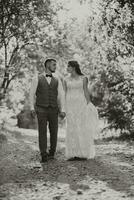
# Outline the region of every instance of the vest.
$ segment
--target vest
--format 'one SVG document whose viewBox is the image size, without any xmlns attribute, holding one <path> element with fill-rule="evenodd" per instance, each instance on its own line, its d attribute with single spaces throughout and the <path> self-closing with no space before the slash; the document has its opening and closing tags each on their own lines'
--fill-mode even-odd
<svg viewBox="0 0 134 200">
<path fill-rule="evenodd" d="M 38 78 L 38 84 L 36 92 L 36 106 L 45 107 L 58 107 L 57 101 L 58 91 L 58 79 L 57 79 L 54 77 L 51 78 L 51 81 L 49 85 L 44 75 L 40 75 Z"/>
</svg>

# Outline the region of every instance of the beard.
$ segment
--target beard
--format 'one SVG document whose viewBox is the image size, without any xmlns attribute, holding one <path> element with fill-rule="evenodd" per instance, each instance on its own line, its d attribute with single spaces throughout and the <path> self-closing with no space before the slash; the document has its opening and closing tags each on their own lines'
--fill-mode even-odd
<svg viewBox="0 0 134 200">
<path fill-rule="evenodd" d="M 51 73 L 55 73 L 55 70 L 51 70 L 50 69 Z"/>
</svg>

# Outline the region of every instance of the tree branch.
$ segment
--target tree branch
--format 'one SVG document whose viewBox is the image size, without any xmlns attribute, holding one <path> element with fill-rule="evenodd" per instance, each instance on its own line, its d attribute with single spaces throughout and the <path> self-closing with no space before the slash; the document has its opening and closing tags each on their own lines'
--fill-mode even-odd
<svg viewBox="0 0 134 200">
<path fill-rule="evenodd" d="M 10 83 L 17 75 L 18 74 L 14 74 L 7 82 L 5 89 L 6 91 Z"/>
<path fill-rule="evenodd" d="M 17 45 L 14 49 L 10 58 L 8 65 L 11 66 L 13 60 L 16 55 L 19 48 L 19 47 L 18 43 Z"/>
</svg>

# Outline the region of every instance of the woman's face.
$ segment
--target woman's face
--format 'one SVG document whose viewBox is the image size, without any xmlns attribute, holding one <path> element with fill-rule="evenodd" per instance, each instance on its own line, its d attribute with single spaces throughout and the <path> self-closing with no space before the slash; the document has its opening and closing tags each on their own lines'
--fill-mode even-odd
<svg viewBox="0 0 134 200">
<path fill-rule="evenodd" d="M 71 73 L 75 70 L 74 69 L 71 65 L 68 64 L 67 68 L 67 72 L 70 73 Z"/>
</svg>

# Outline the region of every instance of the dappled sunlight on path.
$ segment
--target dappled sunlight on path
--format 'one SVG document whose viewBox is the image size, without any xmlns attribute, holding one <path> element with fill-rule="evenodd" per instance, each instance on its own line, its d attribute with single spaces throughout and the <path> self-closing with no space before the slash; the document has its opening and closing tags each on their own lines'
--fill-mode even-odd
<svg viewBox="0 0 134 200">
<path fill-rule="evenodd" d="M 0 155 L 1 158 L 0 163 L 0 199 L 9 199 L 13 200 L 24 199 L 30 200 L 37 199 L 37 200 L 48 199 L 74 199 L 72 200 L 79 199 L 87 200 L 85 199 L 103 200 L 107 199 L 112 200 L 120 200 L 125 199 L 130 200 L 134 199 L 134 173 L 133 144 L 122 143 L 118 142 L 97 142 L 96 147 L 97 154 L 96 158 L 86 161 L 67 161 L 64 156 L 65 151 L 64 134 L 60 134 L 58 144 L 56 159 L 42 165 L 40 163 L 40 158 L 38 148 L 37 133 L 32 134 L 32 131 L 27 133 L 21 130 L 19 133 L 11 131 L 11 133 L 7 132 L 8 142 L 2 145 Z"/>
</svg>

